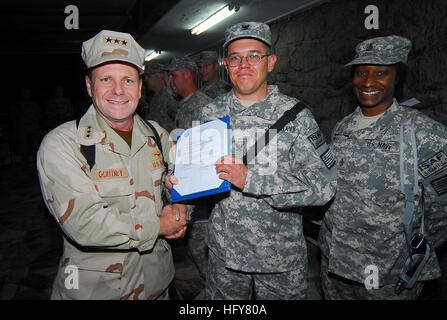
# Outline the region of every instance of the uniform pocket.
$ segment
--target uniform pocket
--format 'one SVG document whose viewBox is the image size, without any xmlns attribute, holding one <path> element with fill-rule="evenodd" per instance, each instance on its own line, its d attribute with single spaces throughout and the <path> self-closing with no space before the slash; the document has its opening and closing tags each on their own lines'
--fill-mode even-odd
<svg viewBox="0 0 447 320">
<path fill-rule="evenodd" d="M 128 180 L 129 179 L 116 179 L 114 180 L 95 181 L 95 184 L 100 195 L 105 198 L 110 197 L 128 196 L 132 194 L 133 190 Z"/>
<path fill-rule="evenodd" d="M 96 189 L 102 197 L 109 197 L 126 196 L 131 194 L 133 190 L 129 182 L 129 175 L 128 171 L 126 167 L 119 168 L 105 168 L 95 169 L 91 171 L 91 177 L 95 185 Z"/>
</svg>

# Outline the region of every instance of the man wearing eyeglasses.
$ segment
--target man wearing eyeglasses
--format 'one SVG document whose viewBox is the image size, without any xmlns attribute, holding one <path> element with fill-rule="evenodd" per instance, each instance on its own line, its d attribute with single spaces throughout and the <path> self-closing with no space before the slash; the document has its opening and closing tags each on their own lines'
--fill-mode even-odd
<svg viewBox="0 0 447 320">
<path fill-rule="evenodd" d="M 307 292 L 307 256 L 302 224 L 301 207 L 323 205 L 334 196 L 336 185 L 335 161 L 311 112 L 306 107 L 276 135 L 270 139 L 269 145 L 257 150 L 257 156 L 246 164 L 242 161 L 243 155 L 260 136 L 288 110 L 297 104 L 298 100 L 280 93 L 277 86 L 267 84 L 267 76 L 274 68 L 277 58 L 271 51 L 271 33 L 267 24 L 255 22 L 242 22 L 227 29 L 224 47 L 226 51 L 225 65 L 234 89 L 218 97 L 202 109 L 200 120 L 204 122 L 229 115 L 232 132 L 232 156 L 223 157 L 216 162 L 216 170 L 220 178 L 232 182 L 232 189 L 226 197 L 217 202 L 209 219 L 207 239 L 209 250 L 206 291 L 206 299 L 305 299 Z"/>
</svg>

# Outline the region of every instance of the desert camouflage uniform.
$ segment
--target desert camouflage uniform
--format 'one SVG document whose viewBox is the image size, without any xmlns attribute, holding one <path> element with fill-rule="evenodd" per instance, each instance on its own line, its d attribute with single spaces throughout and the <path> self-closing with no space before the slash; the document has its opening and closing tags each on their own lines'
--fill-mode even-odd
<svg viewBox="0 0 447 320">
<path fill-rule="evenodd" d="M 199 115 L 202 108 L 210 102 L 213 99 L 201 91 L 197 90 L 192 94 L 179 102 L 175 120 L 176 128 L 185 129 L 192 128 L 192 121 L 199 121 Z"/>
<path fill-rule="evenodd" d="M 255 298 L 278 299 L 305 298 L 307 285 L 307 254 L 299 207 L 311 205 L 323 205 L 334 196 L 336 185 L 336 172 L 334 161 L 314 118 L 307 108 L 298 113 L 297 119 L 289 123 L 254 160 L 254 164 L 249 163 L 245 187 L 243 191 L 232 189 L 227 197 L 217 203 L 209 219 L 207 241 L 210 251 L 210 259 L 207 277 L 207 298 L 225 298 L 248 299 L 242 295 L 237 296 L 232 294 L 242 283 L 235 278 L 249 272 L 263 278 L 268 273 L 273 280 L 268 285 L 273 292 L 271 296 L 259 296 Z M 247 148 L 238 134 L 248 137 L 259 136 L 287 110 L 293 107 L 298 101 L 294 98 L 281 94 L 276 86 L 268 86 L 269 95 L 245 109 L 232 91 L 217 98 L 203 109 L 200 119 L 203 122 L 229 115 L 231 120 L 233 155 L 241 159 Z M 226 267 L 225 272 L 217 274 L 213 267 L 216 263 Z M 215 282 L 220 282 L 221 295 L 215 291 Z M 229 272 L 233 274 L 232 280 L 225 275 Z M 277 152 L 270 153 L 276 146 Z"/>
<path fill-rule="evenodd" d="M 166 87 L 154 94 L 154 95 L 149 101 L 148 109 L 146 113 L 146 120 L 153 120 L 157 122 L 165 129 L 170 133 L 175 127 L 175 118 L 178 107 L 178 103 L 173 96 Z"/>
<path fill-rule="evenodd" d="M 171 249 L 166 240 L 158 237 L 160 226 L 159 216 L 163 205 L 161 199 L 162 175 L 165 170 L 160 153 L 153 138 L 153 133 L 140 117 L 135 114 L 132 138 L 132 148 L 104 122 L 92 105 L 80 121 L 77 129 L 75 121 L 66 122 L 47 134 L 40 147 L 38 154 L 38 169 L 42 193 L 49 210 L 59 224 L 64 234 L 64 249 L 59 268 L 53 287 L 52 299 L 151 299 L 166 295 L 166 289 L 173 278 L 174 272 Z M 79 289 L 70 289 L 66 287 L 67 267 L 75 266 L 79 271 Z M 80 150 L 80 145 L 96 145 L 96 162 L 91 169 Z M 165 153 L 172 147 L 168 133 L 157 124 L 153 122 L 159 132 Z"/>
<path fill-rule="evenodd" d="M 399 296 L 395 295 L 392 289 L 397 281 L 408 254 L 404 229 L 402 221 L 405 198 L 400 190 L 400 120 L 416 113 L 415 125 L 418 155 L 419 182 L 425 186 L 425 227 L 434 248 L 439 247 L 447 238 L 447 128 L 417 111 L 400 105 L 395 100 L 393 105 L 371 126 L 356 131 L 356 122 L 359 118 L 360 108 L 337 124 L 332 135 L 332 148 L 336 156 L 339 175 L 336 197 L 325 217 L 320 233 L 320 240 L 323 257 L 322 268 L 322 276 L 326 299 L 373 299 L 416 298 L 421 288 L 419 283 L 410 291 L 406 290 Z M 419 279 L 423 281 L 440 277 L 440 267 L 433 249 L 432 254 Z M 365 290 L 364 283 L 367 274 L 365 268 L 371 265 L 378 267 L 378 284 L 381 290 Z M 418 230 L 421 216 L 418 202 L 413 230 Z M 338 286 L 335 279 L 329 279 L 327 272 L 335 274 L 340 285 Z M 405 145 L 406 152 L 412 152 L 412 145 Z"/>
<path fill-rule="evenodd" d="M 225 93 L 231 90 L 232 86 L 226 82 L 221 79 L 219 79 L 214 83 L 208 86 L 204 86 L 199 90 L 203 90 L 202 91 L 213 99 L 220 95 Z"/>
</svg>

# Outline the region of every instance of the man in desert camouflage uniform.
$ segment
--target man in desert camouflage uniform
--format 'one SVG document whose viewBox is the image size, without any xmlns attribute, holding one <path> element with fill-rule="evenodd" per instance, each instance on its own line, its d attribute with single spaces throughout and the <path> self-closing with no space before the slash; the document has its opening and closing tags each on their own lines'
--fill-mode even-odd
<svg viewBox="0 0 447 320">
<path fill-rule="evenodd" d="M 213 99 L 198 89 L 195 78 L 197 67 L 194 61 L 188 57 L 174 57 L 167 68 L 169 72 L 169 81 L 174 92 L 180 95 L 182 99 L 179 103 L 178 111 L 176 115 L 176 128 L 183 129 L 187 129 L 198 124 L 198 119 L 201 109 Z M 187 246 L 192 259 L 195 264 L 203 282 L 206 276 L 206 271 L 208 251 L 205 241 L 205 237 L 208 219 L 210 212 L 210 202 L 206 197 L 189 201 L 192 220 L 188 232 L 186 236 Z"/>
<path fill-rule="evenodd" d="M 171 250 L 165 238 L 182 237 L 186 228 L 186 209 L 184 205 L 163 206 L 161 195 L 165 170 L 163 158 L 154 139 L 154 132 L 135 112 L 141 93 L 144 53 L 144 49 L 138 45 L 130 34 L 105 30 L 82 44 L 82 57 L 87 67 L 86 85 L 93 104 L 79 120 L 64 123 L 46 135 L 41 144 L 38 154 L 38 170 L 42 193 L 48 208 L 62 229 L 64 236 L 64 251 L 56 278 L 53 285 L 52 299 L 164 299 L 168 297 L 167 288 L 174 276 L 174 269 Z M 164 152 L 168 153 L 173 144 L 166 130 L 152 122 L 160 137 Z M 68 278 L 75 271 L 78 277 Z"/>
<path fill-rule="evenodd" d="M 245 152 L 254 142 L 254 137 L 263 133 L 280 117 L 297 103 L 297 99 L 281 94 L 276 86 L 267 84 L 267 74 L 273 70 L 277 57 L 270 52 L 271 42 L 271 33 L 268 25 L 256 22 L 243 22 L 227 29 L 224 47 L 227 51 L 225 62 L 233 86 L 233 90 L 217 98 L 203 109 L 200 119 L 204 122 L 229 115 L 232 133 L 233 156 L 222 157 L 215 165 L 220 178 L 232 182 L 232 191 L 216 204 L 209 219 L 207 241 L 209 253 L 206 293 L 207 299 L 305 299 L 307 287 L 307 256 L 302 224 L 301 207 L 309 205 L 323 205 L 333 197 L 336 186 L 336 173 L 334 161 L 317 124 L 309 109 L 303 109 L 293 121 L 289 122 L 247 166 L 240 160 Z M 247 138 L 250 142 L 245 144 Z"/>
<path fill-rule="evenodd" d="M 217 53 L 214 51 L 202 51 L 199 55 L 197 61 L 198 73 L 205 86 L 200 89 L 209 96 L 214 99 L 219 95 L 228 92 L 232 88 L 230 84 L 221 79 L 219 75 L 219 65 L 217 57 Z"/>
<path fill-rule="evenodd" d="M 408 123 L 414 118 L 418 161 L 417 177 L 419 184 L 413 226 L 415 233 L 421 224 L 422 192 L 425 199 L 425 229 L 432 246 L 431 255 L 420 276 L 419 281 L 433 279 L 440 277 L 440 269 L 434 250 L 446 241 L 447 235 L 447 128 L 416 110 L 400 105 L 394 97 L 394 90 L 396 83 L 399 69 L 405 67 L 411 46 L 410 40 L 396 35 L 369 39 L 356 46 L 356 58 L 345 66 L 353 66 L 353 85 L 359 104 L 356 110 L 337 124 L 332 135 L 332 148 L 336 156 L 339 175 L 336 197 L 325 216 L 320 233 L 320 240 L 322 252 L 322 282 L 326 299 L 417 299 L 423 284 L 419 282 L 410 290 L 406 289 L 396 296 L 394 289 L 408 255 L 403 219 L 406 203 L 404 195 L 401 191 L 400 160 L 400 122 Z M 406 171 L 401 172 L 406 176 L 410 167 L 413 171 L 413 148 L 409 142 L 410 126 L 405 124 L 402 147 Z M 366 279 L 374 269 L 378 272 L 375 284 Z"/>
<path fill-rule="evenodd" d="M 173 95 L 168 89 L 165 82 L 165 77 L 166 73 L 165 66 L 159 63 L 153 62 L 149 62 L 145 65 L 144 76 L 144 80 L 148 90 L 150 91 L 151 96 L 148 102 L 148 107 L 145 116 L 147 120 L 153 120 L 157 122 L 170 133 L 175 127 L 175 116 L 178 108 L 178 104 Z"/>
</svg>

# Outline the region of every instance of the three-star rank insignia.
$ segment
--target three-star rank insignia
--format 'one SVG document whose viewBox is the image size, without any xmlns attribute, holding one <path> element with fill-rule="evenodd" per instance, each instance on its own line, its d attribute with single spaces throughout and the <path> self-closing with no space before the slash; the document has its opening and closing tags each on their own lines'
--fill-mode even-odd
<svg viewBox="0 0 447 320">
<path fill-rule="evenodd" d="M 92 131 L 92 127 L 91 125 L 87 125 L 89 126 L 85 127 L 84 135 L 84 139 L 91 139 L 92 137 L 93 132 Z"/>
<path fill-rule="evenodd" d="M 126 48 L 129 47 L 130 42 L 129 39 L 125 38 L 122 38 L 114 36 L 104 35 L 103 38 L 104 44 L 107 45 L 117 46 L 126 47 Z"/>
</svg>

